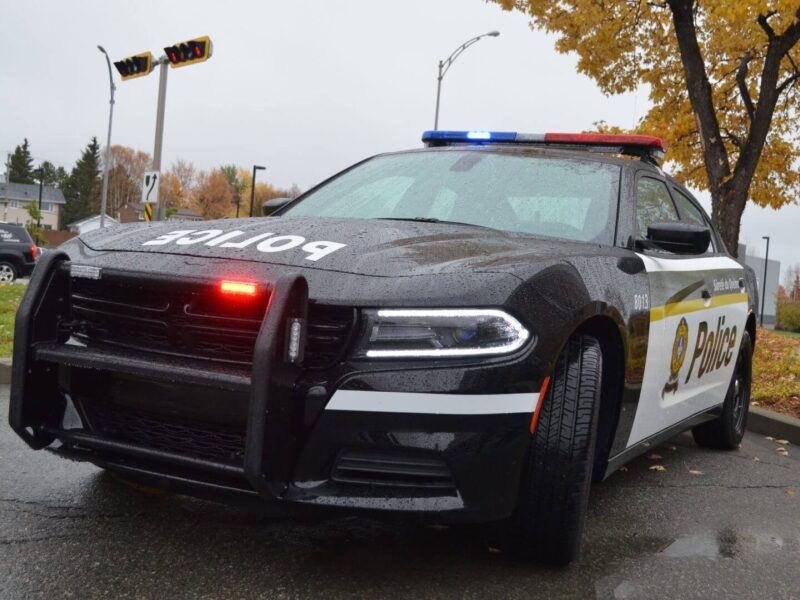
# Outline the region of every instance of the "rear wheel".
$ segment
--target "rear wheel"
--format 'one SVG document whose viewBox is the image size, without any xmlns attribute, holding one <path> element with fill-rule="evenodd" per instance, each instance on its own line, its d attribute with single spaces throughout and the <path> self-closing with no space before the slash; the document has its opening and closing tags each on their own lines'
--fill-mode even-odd
<svg viewBox="0 0 800 600">
<path fill-rule="evenodd" d="M 565 564 L 577 558 L 581 540 L 591 480 L 601 387 L 602 357 L 599 341 L 589 335 L 570 339 L 558 360 L 542 405 L 536 429 L 531 438 L 527 463 L 524 469 L 516 512 L 506 525 L 506 539 L 512 551 L 525 558 L 556 564 Z"/>
<path fill-rule="evenodd" d="M 695 427 L 692 432 L 695 441 L 698 445 L 715 449 L 732 450 L 737 449 L 745 433 L 747 418 L 749 411 L 752 375 L 752 344 L 749 334 L 746 330 L 743 334 L 732 379 L 724 402 L 721 415 L 717 418 Z"/>
<path fill-rule="evenodd" d="M 0 261 L 0 283 L 10 283 L 14 282 L 17 277 L 17 273 L 16 269 L 12 263 L 5 261 Z"/>
</svg>

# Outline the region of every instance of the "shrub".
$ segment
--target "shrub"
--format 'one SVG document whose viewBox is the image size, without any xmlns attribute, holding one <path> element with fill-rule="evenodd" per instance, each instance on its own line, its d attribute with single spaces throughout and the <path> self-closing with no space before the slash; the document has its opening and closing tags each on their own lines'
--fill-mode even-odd
<svg viewBox="0 0 800 600">
<path fill-rule="evenodd" d="M 776 329 L 795 332 L 800 332 L 800 302 L 788 300 L 779 300 L 777 307 Z"/>
</svg>

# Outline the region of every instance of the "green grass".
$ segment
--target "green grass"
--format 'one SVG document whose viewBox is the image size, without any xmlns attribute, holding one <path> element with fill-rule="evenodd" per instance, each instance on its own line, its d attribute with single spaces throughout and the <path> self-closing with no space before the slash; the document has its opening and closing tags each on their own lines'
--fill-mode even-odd
<svg viewBox="0 0 800 600">
<path fill-rule="evenodd" d="M 787 331 L 778 330 L 774 330 L 773 333 L 782 336 L 794 339 L 800 339 L 800 333 Z"/>
<path fill-rule="evenodd" d="M 27 286 L 16 284 L 0 284 L 0 357 L 10 357 L 12 353 L 14 330 L 14 322 L 17 309 Z"/>
</svg>

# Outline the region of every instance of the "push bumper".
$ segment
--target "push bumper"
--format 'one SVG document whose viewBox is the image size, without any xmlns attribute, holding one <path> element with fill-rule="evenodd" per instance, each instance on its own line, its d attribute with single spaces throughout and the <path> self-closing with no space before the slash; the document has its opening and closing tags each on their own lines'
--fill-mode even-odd
<svg viewBox="0 0 800 600">
<path fill-rule="evenodd" d="M 10 413 L 10 425 L 32 448 L 45 448 L 72 459 L 85 460 L 125 474 L 127 478 L 178 492 L 219 499 L 238 500 L 290 513 L 322 510 L 380 514 L 401 513 L 441 521 L 490 521 L 507 517 L 514 509 L 522 464 L 525 459 L 537 372 L 527 359 L 493 367 L 347 373 L 331 382 L 309 382 L 301 366 L 287 361 L 285 352 L 287 321 L 307 317 L 308 287 L 302 275 L 283 276 L 270 287 L 270 301 L 257 336 L 251 373 L 246 374 L 207 369 L 191 362 L 165 361 L 153 356 L 71 345 L 68 338 L 70 280 L 68 257 L 61 252 L 46 253 L 36 269 L 17 315 Z M 92 425 L 85 405 L 129 400 L 133 397 L 147 397 L 175 414 L 190 404 L 206 418 L 238 420 L 244 431 L 243 450 L 234 460 L 211 459 L 112 436 Z M 493 387 L 501 393 L 482 396 L 475 392 Z M 517 381 L 515 390 L 505 387 L 504 381 Z M 220 403 L 229 407 L 218 414 Z"/>
</svg>

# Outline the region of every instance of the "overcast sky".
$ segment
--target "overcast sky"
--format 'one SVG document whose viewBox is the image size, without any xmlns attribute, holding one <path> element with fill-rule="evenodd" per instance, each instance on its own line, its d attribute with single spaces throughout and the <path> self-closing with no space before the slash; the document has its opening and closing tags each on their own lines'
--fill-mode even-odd
<svg viewBox="0 0 800 600">
<path fill-rule="evenodd" d="M 108 78 L 104 59 L 95 46 L 102 43 L 114 60 L 147 50 L 160 57 L 163 46 L 201 35 L 212 36 L 214 55 L 207 63 L 169 71 L 163 155 L 164 169 L 180 157 L 206 169 L 226 163 L 267 165 L 266 180 L 284 187 L 296 183 L 304 189 L 360 159 L 379 152 L 420 146 L 420 133 L 433 125 L 437 62 L 473 35 L 497 29 L 501 37 L 483 39 L 460 57 L 444 80 L 439 128 L 516 130 L 530 132 L 587 130 L 598 119 L 629 128 L 647 107 L 646 92 L 604 98 L 591 80 L 575 72 L 575 58 L 555 53 L 552 37 L 530 30 L 523 14 L 502 12 L 498 6 L 478 0 L 336 0 L 274 1 L 110 2 L 98 0 L 29 0 L 4 3 L 0 28 L 0 153 L 9 152 L 27 136 L 37 163 L 44 158 L 69 169 L 92 135 L 105 143 L 108 114 Z M 152 152 L 158 79 L 156 74 L 124 82 L 118 80 L 112 142 Z M 761 235 L 772 235 L 770 255 L 786 264 L 800 262 L 800 206 L 777 211 L 749 206 L 744 215 L 742 241 L 762 248 Z"/>
</svg>

